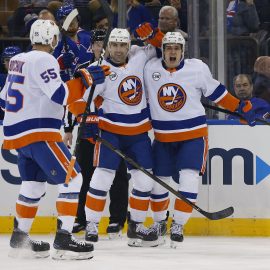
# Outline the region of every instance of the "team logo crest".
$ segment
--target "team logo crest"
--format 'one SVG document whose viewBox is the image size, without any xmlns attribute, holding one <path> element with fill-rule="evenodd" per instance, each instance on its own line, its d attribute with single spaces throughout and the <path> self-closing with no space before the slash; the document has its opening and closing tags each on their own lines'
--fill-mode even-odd
<svg viewBox="0 0 270 270">
<path fill-rule="evenodd" d="M 161 78 L 161 74 L 158 72 L 154 72 L 152 75 L 153 80 L 157 81 Z"/>
<path fill-rule="evenodd" d="M 170 83 L 169 83 L 160 87 L 159 91 L 158 92 L 158 100 L 160 105 L 165 111 L 174 112 L 178 111 L 179 110 L 183 107 L 186 101 L 186 94 L 182 87 L 176 84 Z"/>
<path fill-rule="evenodd" d="M 112 71 L 109 76 L 109 78 L 111 81 L 115 81 L 117 79 L 118 75 L 114 72 Z"/>
<path fill-rule="evenodd" d="M 122 80 L 122 81 L 119 86 L 118 90 L 118 94 L 121 100 L 126 104 L 132 106 L 138 105 L 141 102 L 142 98 L 142 83 L 140 79 L 138 77 L 134 76 L 129 76 Z"/>
</svg>

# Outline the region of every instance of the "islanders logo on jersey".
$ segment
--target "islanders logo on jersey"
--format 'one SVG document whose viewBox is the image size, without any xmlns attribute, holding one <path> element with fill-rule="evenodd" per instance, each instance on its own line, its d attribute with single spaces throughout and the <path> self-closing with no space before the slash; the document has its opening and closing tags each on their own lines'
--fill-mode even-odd
<svg viewBox="0 0 270 270">
<path fill-rule="evenodd" d="M 161 107 L 166 111 L 171 112 L 175 112 L 181 109 L 184 105 L 186 101 L 186 94 L 182 87 L 176 84 L 172 83 L 168 83 L 160 87 L 160 88 L 157 95 L 158 101 Z"/>
<path fill-rule="evenodd" d="M 132 106 L 138 105 L 141 102 L 142 98 L 142 83 L 140 79 L 138 77 L 134 76 L 129 76 L 124 79 L 121 82 L 118 88 L 118 94 L 121 100 L 126 104 Z"/>
</svg>

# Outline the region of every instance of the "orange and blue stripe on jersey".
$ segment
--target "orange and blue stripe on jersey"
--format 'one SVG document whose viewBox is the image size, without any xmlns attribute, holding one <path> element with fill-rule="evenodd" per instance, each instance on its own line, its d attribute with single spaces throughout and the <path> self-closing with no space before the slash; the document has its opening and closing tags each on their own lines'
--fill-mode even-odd
<svg viewBox="0 0 270 270">
<path fill-rule="evenodd" d="M 161 121 L 152 119 L 152 124 L 154 131 L 155 139 L 161 142 L 173 142 L 182 141 L 208 136 L 208 131 L 206 121 L 206 116 L 204 115 L 193 118 L 184 120 L 166 121 Z"/>
<path fill-rule="evenodd" d="M 141 113 L 133 114 L 128 114 L 108 113 L 104 114 L 102 109 L 99 110 L 99 128 L 103 130 L 108 131 L 112 133 L 123 135 L 135 135 L 144 133 L 152 129 L 151 124 L 149 120 L 149 112 L 148 108 L 146 108 L 141 111 Z"/>
<path fill-rule="evenodd" d="M 30 119 L 14 124 L 15 125 L 4 126 L 3 131 L 4 129 L 4 140 L 3 149 L 17 149 L 38 141 L 55 141 L 59 142 L 63 140 L 59 131 L 61 124 L 61 120 L 52 118 L 33 118 L 35 119 Z"/>
<path fill-rule="evenodd" d="M 220 84 L 211 95 L 207 97 L 209 99 L 214 102 L 220 106 L 225 108 L 231 111 L 235 111 L 238 107 L 240 100 L 231 95 L 227 90 L 224 85 Z"/>
</svg>

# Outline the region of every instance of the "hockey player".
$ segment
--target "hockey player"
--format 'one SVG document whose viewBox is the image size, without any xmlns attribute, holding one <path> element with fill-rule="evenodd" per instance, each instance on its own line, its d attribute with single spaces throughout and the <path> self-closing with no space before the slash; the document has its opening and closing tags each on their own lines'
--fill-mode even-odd
<svg viewBox="0 0 270 270">
<path fill-rule="evenodd" d="M 153 145 L 154 174 L 167 183 L 171 176 L 178 171 L 180 175 L 179 192 L 191 201 L 195 203 L 197 198 L 199 182 L 205 170 L 206 157 L 208 149 L 207 128 L 205 111 L 201 103 L 201 96 L 203 95 L 212 101 L 225 108 L 231 111 L 238 110 L 251 126 L 255 124 L 255 114 L 251 109 L 252 106 L 250 101 L 241 101 L 231 95 L 221 83 L 213 79 L 208 67 L 201 61 L 197 59 L 184 59 L 184 50 L 185 40 L 179 32 L 168 32 L 164 37 L 162 43 L 162 58 L 154 58 L 147 63 L 144 71 L 146 92 L 148 96 L 153 127 L 155 138 Z M 174 206 L 174 212 L 170 235 L 172 247 L 176 247 L 177 243 L 183 241 L 183 227 L 191 216 L 192 208 L 177 197 Z M 158 183 L 154 183 L 151 198 L 151 206 L 154 213 L 155 225 L 151 228 L 159 230 L 163 227 L 169 202 L 168 195 L 168 191 L 162 187 Z"/>
<path fill-rule="evenodd" d="M 146 169 L 151 170 L 152 166 L 151 147 L 151 143 L 148 133 L 151 127 L 144 89 L 143 76 L 143 68 L 147 60 L 154 56 L 156 52 L 154 48 L 142 48 L 135 46 L 130 47 L 130 33 L 125 29 L 114 28 L 110 34 L 108 46 L 109 56 L 108 60 L 103 60 L 103 64 L 111 66 L 111 75 L 105 80 L 105 84 L 96 87 L 95 95 L 99 95 L 103 98 L 103 102 L 99 110 L 99 125 L 100 131 L 99 135 L 129 155 Z M 98 142 L 95 147 L 96 168 L 92 178 L 87 196 L 85 209 L 86 213 L 87 223 L 85 239 L 88 241 L 98 241 L 98 225 L 105 205 L 107 193 L 111 186 L 121 159 L 119 156 Z M 130 246 L 157 246 L 157 234 L 143 225 L 146 216 L 142 212 L 148 211 L 150 192 L 154 182 L 147 176 L 138 170 L 131 167 L 128 164 L 133 182 L 133 188 L 130 197 L 130 204 L 131 210 L 127 234 Z"/>
<path fill-rule="evenodd" d="M 79 22 L 78 17 L 75 17 L 71 23 L 67 31 L 62 33 L 61 39 L 58 45 L 55 49 L 53 54 L 57 59 L 59 63 L 60 67 L 60 74 L 63 81 L 69 80 L 78 66 L 86 62 L 91 61 L 93 57 L 93 53 L 91 51 L 91 36 L 89 32 L 79 27 Z M 62 25 L 66 17 L 71 13 L 74 8 L 73 5 L 64 5 L 57 10 L 56 14 L 56 18 L 59 24 Z"/>
<path fill-rule="evenodd" d="M 122 160 L 116 173 L 114 181 L 109 193 L 110 193 L 110 202 L 109 209 L 110 213 L 109 224 L 107 231 L 109 238 L 116 238 L 119 234 L 120 236 L 126 220 L 128 203 L 128 178 L 126 165 Z M 83 177 L 83 181 L 79 196 L 79 201 L 76 220 L 74 224 L 73 231 L 75 233 L 85 229 L 86 225 L 85 206 L 86 196 L 89 189 L 89 184 L 95 168 L 93 165 L 94 149 L 95 142 L 87 140 L 87 134 L 79 141 L 78 149 L 77 160 L 81 168 L 81 172 Z M 95 56 L 95 62 L 99 59 L 103 49 L 103 44 L 106 33 L 106 31 L 102 29 L 97 29 L 92 31 L 92 50 Z M 67 145 L 72 145 L 72 132 L 74 124 L 65 125 L 65 133 L 63 141 Z M 96 113 L 93 114 L 87 118 L 85 130 L 89 127 L 98 130 L 97 124 L 98 120 Z M 91 111 L 95 112 L 95 106 L 94 105 Z M 73 116 L 70 112 L 68 115 Z"/>
<path fill-rule="evenodd" d="M 71 155 L 63 143 L 61 135 L 59 131 L 63 114 L 63 106 L 72 102 L 82 97 L 86 89 L 84 85 L 98 84 L 104 82 L 105 77 L 108 73 L 108 67 L 93 67 L 79 70 L 75 79 L 69 81 L 65 84 L 61 80 L 59 72 L 59 66 L 55 58 L 50 54 L 56 46 L 58 41 L 59 30 L 54 22 L 47 20 L 38 20 L 31 26 L 30 39 L 33 46 L 32 51 L 14 56 L 10 61 L 7 81 L 1 94 L 0 104 L 5 110 L 5 115 L 3 125 L 4 138 L 3 149 L 16 149 L 18 153 L 18 165 L 22 183 L 16 205 L 16 217 L 14 223 L 14 229 L 10 241 L 13 255 L 21 249 L 29 249 L 35 257 L 49 257 L 50 244 L 46 242 L 32 240 L 29 236 L 30 229 L 37 212 L 40 199 L 45 195 L 47 178 L 53 180 L 58 186 L 59 193 L 56 204 L 58 213 L 57 230 L 53 245 L 56 251 L 53 256 L 54 259 L 88 259 L 92 258 L 93 245 L 75 240 L 71 233 L 77 209 L 78 196 L 82 180 L 79 166 L 76 164 L 72 173 L 72 179 L 67 187 L 64 183 Z"/>
</svg>

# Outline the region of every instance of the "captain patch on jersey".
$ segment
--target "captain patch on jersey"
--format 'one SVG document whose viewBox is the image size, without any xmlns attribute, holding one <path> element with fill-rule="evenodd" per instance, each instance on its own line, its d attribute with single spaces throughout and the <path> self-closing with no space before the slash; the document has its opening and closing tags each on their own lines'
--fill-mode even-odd
<svg viewBox="0 0 270 270">
<path fill-rule="evenodd" d="M 186 94 L 182 87 L 176 84 L 172 83 L 167 83 L 169 84 L 162 85 L 157 93 L 158 101 L 162 109 L 169 112 L 175 112 L 179 110 L 183 107 L 186 102 Z"/>
</svg>

